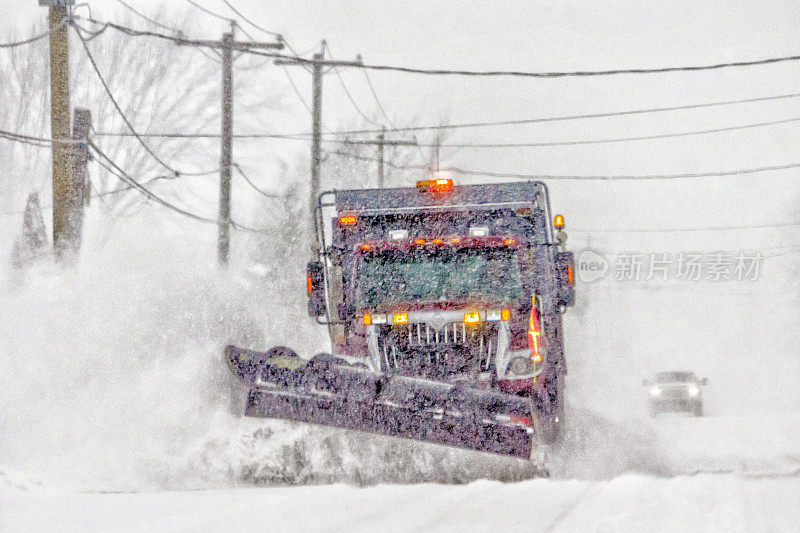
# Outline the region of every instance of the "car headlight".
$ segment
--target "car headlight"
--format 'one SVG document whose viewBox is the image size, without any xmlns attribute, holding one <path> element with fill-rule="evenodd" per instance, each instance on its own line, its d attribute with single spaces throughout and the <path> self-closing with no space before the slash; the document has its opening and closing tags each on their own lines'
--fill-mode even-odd
<svg viewBox="0 0 800 533">
<path fill-rule="evenodd" d="M 700 388 L 695 385 L 690 385 L 688 388 L 688 394 L 693 397 L 698 395 L 700 392 Z"/>
<path fill-rule="evenodd" d="M 656 397 L 661 395 L 662 391 L 659 387 L 652 387 L 650 390 L 650 394 L 652 397 Z"/>
</svg>

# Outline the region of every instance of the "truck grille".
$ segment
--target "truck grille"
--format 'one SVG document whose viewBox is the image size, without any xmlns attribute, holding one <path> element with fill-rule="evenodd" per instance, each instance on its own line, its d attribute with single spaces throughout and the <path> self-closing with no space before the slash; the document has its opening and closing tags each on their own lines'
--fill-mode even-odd
<svg viewBox="0 0 800 533">
<path fill-rule="evenodd" d="M 467 341 L 467 331 L 466 326 L 463 322 L 448 324 L 438 330 L 427 324 L 418 323 L 395 329 L 400 341 L 408 346 L 421 346 L 435 344 L 465 344 Z"/>
<path fill-rule="evenodd" d="M 422 323 L 387 327 L 379 344 L 386 366 L 403 374 L 445 380 L 456 375 L 475 374 L 488 371 L 494 354 L 497 349 L 497 338 L 494 326 L 468 327 L 462 321 L 445 325 L 438 329 L 428 324 Z"/>
</svg>

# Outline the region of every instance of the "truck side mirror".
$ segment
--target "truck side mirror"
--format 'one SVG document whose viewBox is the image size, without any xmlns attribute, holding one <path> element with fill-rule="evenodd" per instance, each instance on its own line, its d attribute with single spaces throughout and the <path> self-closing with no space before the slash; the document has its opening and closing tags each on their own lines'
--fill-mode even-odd
<svg viewBox="0 0 800 533">
<path fill-rule="evenodd" d="M 575 303 L 574 263 L 574 252 L 556 252 L 556 262 L 555 266 L 558 291 L 557 302 L 559 306 L 573 306 Z"/>
<path fill-rule="evenodd" d="M 323 268 L 322 262 L 317 261 L 307 263 L 307 277 L 308 313 L 310 317 L 319 317 L 325 315 L 325 294 Z"/>
</svg>

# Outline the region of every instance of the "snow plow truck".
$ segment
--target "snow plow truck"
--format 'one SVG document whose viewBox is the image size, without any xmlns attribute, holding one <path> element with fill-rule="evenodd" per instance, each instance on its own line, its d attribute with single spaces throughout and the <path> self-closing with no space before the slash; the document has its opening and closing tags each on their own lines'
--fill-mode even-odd
<svg viewBox="0 0 800 533">
<path fill-rule="evenodd" d="M 442 177 L 417 182 L 416 187 L 328 191 L 319 195 L 314 212 L 316 231 L 315 259 L 307 265 L 308 314 L 329 329 L 332 350 L 308 359 L 281 345 L 264 352 L 228 346 L 224 356 L 232 372 L 249 388 L 245 416 L 278 418 L 376 433 L 528 459 L 538 442 L 554 442 L 564 421 L 564 376 L 566 372 L 561 315 L 575 302 L 573 253 L 565 251 L 564 217 L 551 214 L 547 186 L 540 181 L 455 186 L 452 179 Z"/>
</svg>

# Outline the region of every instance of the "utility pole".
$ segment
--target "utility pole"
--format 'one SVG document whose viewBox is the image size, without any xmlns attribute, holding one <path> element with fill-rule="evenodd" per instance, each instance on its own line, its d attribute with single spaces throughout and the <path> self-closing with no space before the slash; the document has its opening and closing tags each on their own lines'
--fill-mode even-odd
<svg viewBox="0 0 800 533">
<path fill-rule="evenodd" d="M 417 142 L 416 139 L 408 140 L 386 140 L 385 133 L 385 127 L 383 127 L 381 133 L 378 134 L 376 140 L 370 140 L 348 141 L 348 144 L 373 145 L 377 146 L 378 156 L 378 188 L 382 189 L 385 185 L 385 172 L 384 168 L 385 164 L 385 146 L 416 146 Z"/>
<path fill-rule="evenodd" d="M 53 244 L 57 257 L 62 258 L 64 250 L 70 248 L 74 235 L 71 231 L 72 205 L 72 157 L 70 137 L 70 102 L 69 81 L 68 10 L 72 0 L 39 0 L 39 5 L 48 6 L 49 10 L 51 121 L 52 160 L 53 218 Z"/>
<path fill-rule="evenodd" d="M 83 108 L 75 108 L 73 114 L 73 162 L 71 196 L 70 194 L 71 205 L 70 230 L 72 234 L 72 240 L 75 250 L 79 249 L 81 243 L 84 214 L 84 201 L 87 205 L 90 197 L 87 175 L 87 164 L 89 157 L 88 147 L 89 143 L 89 134 L 91 126 L 91 111 Z"/>
<path fill-rule="evenodd" d="M 220 264 L 227 264 L 229 259 L 230 241 L 231 181 L 233 115 L 232 104 L 232 45 L 234 38 L 235 26 L 232 22 L 231 32 L 223 35 L 222 64 L 222 73 L 221 138 L 219 210 L 218 259 Z"/>
<path fill-rule="evenodd" d="M 217 48 L 222 48 L 222 99 L 220 173 L 220 189 L 218 227 L 219 231 L 218 240 L 218 260 L 221 265 L 228 265 L 230 249 L 231 203 L 231 186 L 233 119 L 233 51 L 246 51 L 254 49 L 284 49 L 284 43 L 280 41 L 272 43 L 261 42 L 235 41 L 235 35 L 236 22 L 231 19 L 231 31 L 224 34 L 220 41 L 197 40 L 180 39 L 176 44 Z"/>
<path fill-rule="evenodd" d="M 293 59 L 287 60 L 281 59 L 275 60 L 275 64 L 283 66 L 300 65 L 311 65 L 313 78 L 312 113 L 311 179 L 309 201 L 311 228 L 315 226 L 315 217 L 314 213 L 320 186 L 321 144 L 322 81 L 323 75 L 323 67 L 354 66 L 358 67 L 362 66 L 362 61 L 340 61 L 328 59 L 324 59 L 324 53 L 316 53 L 311 60 L 301 59 Z"/>
</svg>

